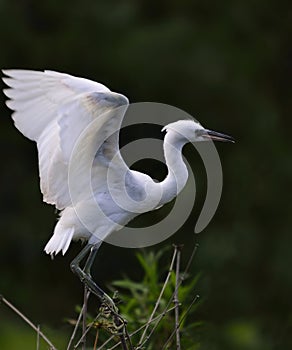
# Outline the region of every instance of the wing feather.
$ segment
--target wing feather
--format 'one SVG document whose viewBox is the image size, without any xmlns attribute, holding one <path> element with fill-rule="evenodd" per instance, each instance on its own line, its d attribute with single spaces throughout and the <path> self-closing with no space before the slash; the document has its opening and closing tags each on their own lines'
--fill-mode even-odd
<svg viewBox="0 0 292 350">
<path fill-rule="evenodd" d="M 83 78 L 79 78 L 66 74 L 47 70 L 43 72 L 26 70 L 4 70 L 3 73 L 8 76 L 2 79 L 9 88 L 4 90 L 5 95 L 11 99 L 7 101 L 7 106 L 14 111 L 12 115 L 15 125 L 26 137 L 37 142 L 39 161 L 40 184 L 44 199 L 47 203 L 54 204 L 59 210 L 71 205 L 71 200 L 68 185 L 68 169 L 70 157 L 75 146 L 81 138 L 83 143 L 80 148 L 82 149 L 81 156 L 77 155 L 77 161 L 85 157 L 91 147 L 90 155 L 94 151 L 93 147 L 97 147 L 104 143 L 104 152 L 101 157 L 107 157 L 106 149 L 114 153 L 118 152 L 118 133 L 115 131 L 119 129 L 124 113 L 113 111 L 117 108 L 128 103 L 126 97 L 112 92 L 104 85 Z M 77 193 L 82 191 L 81 173 L 77 172 L 73 182 L 77 188 Z M 98 167 L 105 167 L 105 162 L 97 160 L 94 165 L 98 173 Z M 85 129 L 90 137 L 82 138 Z M 91 124 L 95 125 L 90 129 Z"/>
</svg>

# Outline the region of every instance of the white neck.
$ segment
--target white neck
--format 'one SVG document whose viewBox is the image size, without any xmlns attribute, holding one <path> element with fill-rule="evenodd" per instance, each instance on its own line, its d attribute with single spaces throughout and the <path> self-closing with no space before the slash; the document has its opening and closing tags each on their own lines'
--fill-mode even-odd
<svg viewBox="0 0 292 350">
<path fill-rule="evenodd" d="M 164 180 L 157 185 L 161 185 L 162 193 L 161 205 L 170 201 L 182 190 L 186 183 L 188 178 L 188 171 L 182 157 L 182 148 L 188 141 L 184 139 L 177 133 L 169 129 L 164 139 L 164 145 L 163 143 L 165 161 L 168 168 L 168 174 Z"/>
</svg>

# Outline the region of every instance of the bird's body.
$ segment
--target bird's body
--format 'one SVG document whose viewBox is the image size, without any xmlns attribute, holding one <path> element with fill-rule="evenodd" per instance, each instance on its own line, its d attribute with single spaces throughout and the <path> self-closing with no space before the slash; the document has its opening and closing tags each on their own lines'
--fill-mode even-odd
<svg viewBox="0 0 292 350">
<path fill-rule="evenodd" d="M 3 91 L 10 98 L 6 105 L 14 111 L 12 116 L 16 127 L 27 137 L 37 143 L 39 160 L 40 185 L 44 201 L 55 206 L 61 213 L 52 237 L 44 249 L 49 254 L 56 254 L 61 251 L 66 252 L 72 240 L 79 239 L 88 240 L 90 244 L 97 244 L 111 233 L 121 228 L 140 213 L 156 209 L 174 198 L 182 189 L 187 181 L 188 173 L 182 158 L 182 148 L 185 143 L 210 139 L 210 134 L 197 122 L 190 120 L 182 120 L 165 126 L 164 154 L 169 173 L 163 182 L 158 183 L 146 174 L 130 170 L 123 160 L 119 151 L 119 129 L 129 101 L 125 96 L 112 92 L 102 84 L 52 71 L 4 70 L 8 78 L 2 78 L 10 88 Z M 88 180 L 86 167 L 91 166 L 90 181 L 92 191 L 85 191 Z M 78 144 L 78 153 L 74 150 Z"/>
<path fill-rule="evenodd" d="M 171 145 L 177 145 L 169 152 L 165 151 L 166 160 L 171 169 L 168 175 L 164 181 L 159 183 L 146 174 L 125 168 L 125 180 L 121 173 L 120 165 L 115 169 L 111 169 L 110 189 L 107 182 L 108 181 L 108 166 L 107 162 L 98 166 L 98 170 L 96 179 L 92 178 L 94 200 L 92 201 L 91 192 L 88 198 L 83 198 L 72 206 L 66 207 L 62 212 L 52 237 L 45 248 L 47 253 L 57 253 L 62 250 L 64 255 L 72 239 L 87 239 L 91 245 L 99 242 L 98 241 L 104 239 L 111 233 L 121 228 L 138 215 L 143 212 L 147 212 L 159 208 L 164 204 L 172 200 L 183 188 L 187 180 L 188 174 L 187 169 L 183 161 L 182 156 L 181 149 L 186 141 L 176 142 L 176 140 L 171 140 Z M 167 139 L 174 138 L 174 134 L 169 131 Z M 104 157 L 102 154 L 97 157 Z M 80 217 L 83 219 L 81 223 Z"/>
</svg>

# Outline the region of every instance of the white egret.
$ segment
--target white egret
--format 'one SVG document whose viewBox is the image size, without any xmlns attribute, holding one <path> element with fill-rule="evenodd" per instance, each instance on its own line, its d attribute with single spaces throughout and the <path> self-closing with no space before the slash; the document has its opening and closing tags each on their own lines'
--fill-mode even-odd
<svg viewBox="0 0 292 350">
<path fill-rule="evenodd" d="M 188 142 L 214 140 L 234 142 L 232 137 L 203 128 L 199 123 L 191 120 L 180 120 L 165 126 L 164 153 L 168 174 L 162 182 L 153 181 L 148 175 L 129 169 L 119 153 L 119 139 L 118 130 L 121 124 L 125 109 L 129 102 L 125 96 L 111 91 L 102 84 L 85 79 L 53 71 L 3 70 L 6 77 L 2 79 L 9 88 L 3 91 L 8 98 L 7 105 L 13 112 L 12 117 L 18 130 L 24 135 L 37 143 L 39 162 L 40 186 L 44 201 L 55 206 L 60 212 L 60 218 L 55 227 L 53 235 L 45 247 L 46 253 L 54 255 L 61 251 L 65 254 L 72 240 L 81 239 L 89 242 L 71 264 L 72 269 L 92 292 L 108 304 L 112 310 L 117 310 L 111 300 L 97 285 L 90 276 L 90 269 L 100 242 L 100 238 L 104 238 L 138 215 L 117 205 L 109 193 L 106 174 L 109 169 L 116 178 L 114 189 L 116 196 L 121 197 L 124 203 L 131 199 L 143 198 L 146 189 L 148 195 L 144 208 L 144 212 L 157 208 L 173 199 L 183 188 L 187 180 L 188 172 L 181 153 L 183 146 Z M 87 151 L 92 145 L 92 139 L 100 140 L 100 145 L 95 151 L 95 157 L 92 165 L 93 191 L 96 201 L 102 206 L 103 215 L 98 216 L 92 209 L 88 201 L 87 194 L 82 192 L 86 179 L 82 178 L 82 169 L 78 173 L 80 177 L 73 179 L 78 195 L 77 202 L 73 203 L 68 186 L 68 170 L 70 157 L 75 144 L 83 131 L 92 121 L 96 121 L 87 138 L 82 139 L 84 143 L 76 157 L 76 162 L 87 157 Z M 76 207 L 84 213 L 87 221 L 85 227 L 78 217 Z M 83 270 L 79 264 L 88 254 L 88 258 Z M 127 172 L 126 183 L 120 174 Z M 157 192 L 160 196 L 158 201 L 155 197 Z M 126 194 L 122 189 L 126 188 Z"/>
</svg>

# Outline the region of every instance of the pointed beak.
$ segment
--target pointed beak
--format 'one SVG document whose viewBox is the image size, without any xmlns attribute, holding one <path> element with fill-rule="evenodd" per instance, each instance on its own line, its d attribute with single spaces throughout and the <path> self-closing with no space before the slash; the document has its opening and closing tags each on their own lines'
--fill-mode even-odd
<svg viewBox="0 0 292 350">
<path fill-rule="evenodd" d="M 205 129 L 202 133 L 201 136 L 207 139 L 210 139 L 214 141 L 230 142 L 234 143 L 235 142 L 234 138 L 228 135 L 224 134 L 214 131 Z"/>
</svg>

